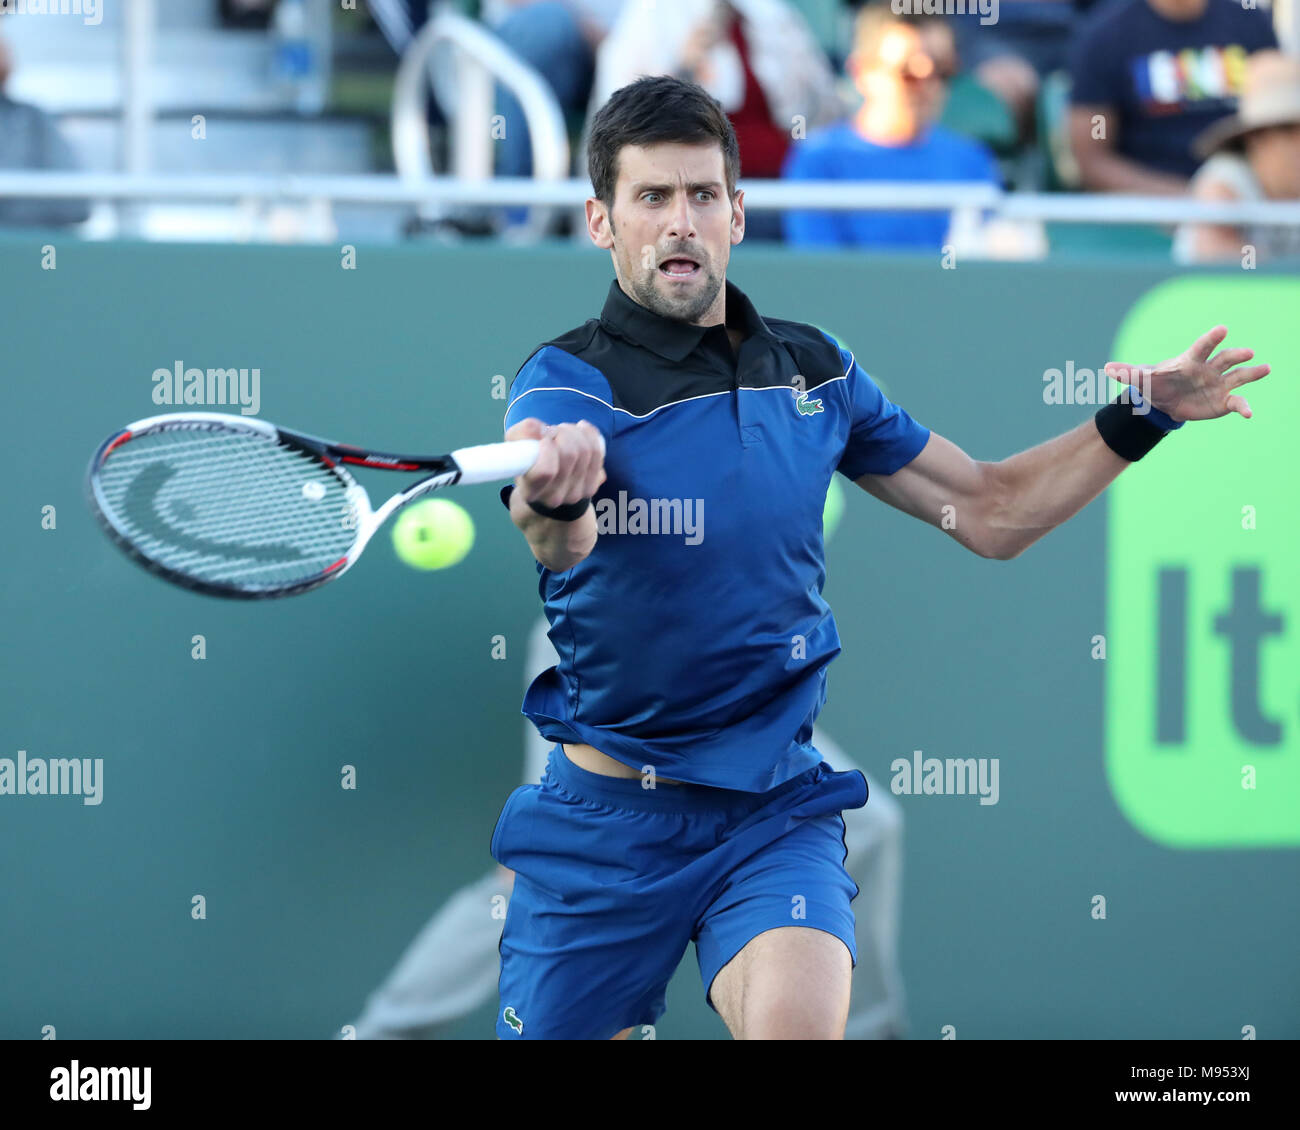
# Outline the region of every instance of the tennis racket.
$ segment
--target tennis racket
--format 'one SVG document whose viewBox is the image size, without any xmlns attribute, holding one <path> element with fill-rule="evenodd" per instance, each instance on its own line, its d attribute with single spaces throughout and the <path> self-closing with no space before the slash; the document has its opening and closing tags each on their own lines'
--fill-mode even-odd
<svg viewBox="0 0 1300 1130">
<path fill-rule="evenodd" d="M 393 455 L 331 442 L 248 417 L 198 412 L 161 415 L 137 421 L 107 438 L 91 460 L 87 482 L 90 505 L 107 534 L 129 557 L 160 577 L 191 590 L 221 597 L 252 599 L 281 597 L 308 591 L 347 573 L 386 518 L 408 503 L 440 487 L 505 480 L 527 472 L 538 456 L 538 440 L 525 440 L 468 447 L 440 456 Z M 429 474 L 373 509 L 368 495 L 347 470 L 347 466 Z"/>
</svg>

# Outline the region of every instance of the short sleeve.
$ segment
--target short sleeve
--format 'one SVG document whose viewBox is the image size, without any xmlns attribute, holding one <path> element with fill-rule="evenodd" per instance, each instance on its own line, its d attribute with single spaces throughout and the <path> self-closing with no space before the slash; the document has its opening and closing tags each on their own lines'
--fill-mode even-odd
<svg viewBox="0 0 1300 1130">
<path fill-rule="evenodd" d="M 587 421 L 600 429 L 608 447 L 614 435 L 612 396 L 607 380 L 599 370 L 555 346 L 544 346 L 533 354 L 519 371 L 510 388 L 504 424 L 506 430 L 525 419 L 534 418 L 551 425 Z"/>
<path fill-rule="evenodd" d="M 865 474 L 890 475 L 903 467 L 918 455 L 928 442 L 930 430 L 914 421 L 907 412 L 887 399 L 872 379 L 857 363 L 851 351 L 840 349 L 846 369 L 846 391 L 851 419 L 850 434 L 837 469 L 850 479 L 855 480 Z"/>
</svg>

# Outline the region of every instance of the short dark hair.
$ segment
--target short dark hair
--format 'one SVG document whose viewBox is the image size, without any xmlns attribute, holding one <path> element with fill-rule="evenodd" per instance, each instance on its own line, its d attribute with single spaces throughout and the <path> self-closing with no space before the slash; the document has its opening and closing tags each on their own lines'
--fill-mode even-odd
<svg viewBox="0 0 1300 1130">
<path fill-rule="evenodd" d="M 593 117 L 588 139 L 588 170 L 595 196 L 611 208 L 613 204 L 620 152 L 624 146 L 648 146 L 660 143 L 719 143 L 723 153 L 727 193 L 734 200 L 740 172 L 739 148 L 733 127 L 718 101 L 698 84 L 671 76 L 643 77 L 615 91 Z"/>
</svg>

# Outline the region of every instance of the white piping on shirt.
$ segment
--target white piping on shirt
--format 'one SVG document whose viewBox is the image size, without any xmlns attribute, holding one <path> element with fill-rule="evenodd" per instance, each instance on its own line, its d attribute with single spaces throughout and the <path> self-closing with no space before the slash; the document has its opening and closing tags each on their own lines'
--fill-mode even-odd
<svg viewBox="0 0 1300 1130">
<path fill-rule="evenodd" d="M 562 391 L 571 392 L 594 400 L 613 411 L 625 414 L 635 419 L 645 419 L 664 408 L 720 395 L 729 395 L 732 390 L 726 390 L 686 398 L 661 405 L 642 415 L 632 413 L 625 409 L 615 407 L 598 397 L 585 391 L 567 386 L 541 386 L 524 391 L 509 403 L 506 410 L 506 416 L 517 402 L 533 392 L 548 391 Z M 792 391 L 792 384 L 780 384 L 773 386 L 741 386 L 737 391 L 766 391 L 771 390 Z M 846 380 L 854 364 L 852 353 L 849 365 L 842 376 L 824 381 L 814 389 L 836 381 Z"/>
</svg>

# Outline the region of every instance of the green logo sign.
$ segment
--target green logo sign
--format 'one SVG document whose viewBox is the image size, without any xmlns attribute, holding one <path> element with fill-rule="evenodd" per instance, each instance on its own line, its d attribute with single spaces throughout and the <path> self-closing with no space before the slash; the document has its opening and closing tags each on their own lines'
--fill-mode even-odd
<svg viewBox="0 0 1300 1130">
<path fill-rule="evenodd" d="M 1164 283 L 1142 297 L 1123 322 L 1111 360 L 1152 364 L 1180 351 L 1215 323 L 1228 326 L 1227 347 L 1249 346 L 1273 368 L 1267 378 L 1241 388 L 1255 415 L 1186 424 L 1115 481 L 1108 490 L 1108 525 L 1105 723 L 1106 772 L 1118 805 L 1135 828 L 1159 843 L 1178 848 L 1254 848 L 1300 846 L 1300 490 L 1300 378 L 1300 279 L 1245 274 L 1192 276 Z"/>
</svg>

